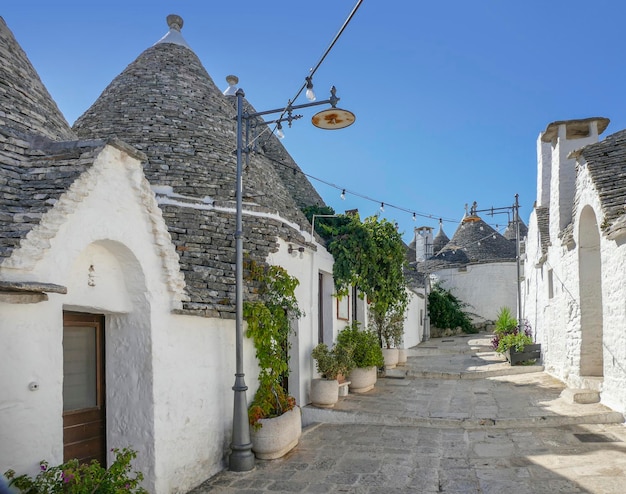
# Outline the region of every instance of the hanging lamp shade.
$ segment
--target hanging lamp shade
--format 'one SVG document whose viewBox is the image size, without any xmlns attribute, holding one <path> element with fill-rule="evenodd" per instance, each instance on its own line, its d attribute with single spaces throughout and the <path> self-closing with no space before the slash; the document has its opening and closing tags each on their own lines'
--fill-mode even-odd
<svg viewBox="0 0 626 494">
<path fill-rule="evenodd" d="M 327 130 L 332 130 L 345 128 L 351 125 L 355 122 L 355 116 L 352 112 L 338 108 L 333 107 L 319 112 L 312 117 L 312 124 L 319 128 Z"/>
</svg>

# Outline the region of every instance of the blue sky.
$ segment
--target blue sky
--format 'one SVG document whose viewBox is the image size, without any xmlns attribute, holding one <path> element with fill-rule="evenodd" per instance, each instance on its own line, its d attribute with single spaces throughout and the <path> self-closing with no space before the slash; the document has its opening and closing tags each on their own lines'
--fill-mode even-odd
<svg viewBox="0 0 626 494">
<path fill-rule="evenodd" d="M 598 0 L 594 3 L 577 0 L 473 1 L 364 0 L 352 21 L 313 78 L 318 99 L 327 99 L 329 86 L 336 85 L 341 107 L 356 113 L 356 124 L 346 129 L 330 132 L 312 127 L 309 119 L 319 108 L 301 110 L 305 117 L 286 130 L 283 143 L 326 201 L 339 212 L 357 207 L 363 217 L 378 213 L 381 203 L 385 204 L 383 216 L 398 223 L 408 243 L 416 225 L 437 227 L 440 216 L 446 232 L 451 237 L 464 213 L 464 205 L 477 200 L 479 209 L 511 206 L 519 193 L 521 219 L 527 222 L 536 196 L 536 139 L 551 121 L 601 116 L 612 119 L 605 136 L 626 128 L 623 20 L 626 13 L 626 4 L 617 0 Z M 280 107 L 293 97 L 354 7 L 357 0 L 191 1 L 130 0 L 78 1 L 6 1 L 0 12 L 71 125 L 96 99 L 105 88 L 130 62 L 167 32 L 165 17 L 172 12 L 184 17 L 182 33 L 218 86 L 226 88 L 225 75 L 236 73 L 249 101 L 260 111 Z M 482 216 L 490 225 L 506 225 L 507 215 Z M 346 189 L 346 200 L 340 200 L 341 189 Z M 303 96 L 295 103 L 306 103 Z"/>
</svg>

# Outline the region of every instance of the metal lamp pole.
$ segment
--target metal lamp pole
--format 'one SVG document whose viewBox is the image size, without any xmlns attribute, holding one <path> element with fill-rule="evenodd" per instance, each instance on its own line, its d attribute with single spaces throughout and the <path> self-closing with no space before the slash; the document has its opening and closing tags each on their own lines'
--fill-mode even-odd
<svg viewBox="0 0 626 494">
<path fill-rule="evenodd" d="M 236 162 L 236 229 L 235 233 L 236 247 L 236 266 L 235 270 L 236 284 L 236 367 L 235 382 L 233 387 L 234 395 L 233 429 L 232 433 L 231 454 L 229 458 L 229 470 L 240 472 L 252 470 L 255 464 L 255 458 L 252 449 L 247 411 L 247 406 L 245 376 L 243 368 L 243 244 L 242 233 L 243 227 L 242 214 L 243 170 L 242 159 L 242 144 L 243 98 L 245 94 L 241 88 L 236 91 L 237 105 L 237 139 Z"/>
<path fill-rule="evenodd" d="M 236 228 L 235 232 L 236 262 L 235 272 L 236 288 L 236 299 L 235 303 L 236 311 L 236 365 L 235 382 L 233 387 L 234 395 L 233 428 L 232 432 L 231 453 L 229 457 L 229 467 L 231 471 L 242 472 L 253 470 L 255 463 L 255 458 L 253 453 L 248 419 L 245 377 L 243 366 L 243 227 L 242 213 L 243 171 L 242 154 L 244 149 L 249 152 L 247 141 L 244 146 L 242 135 L 243 131 L 243 120 L 249 127 L 250 119 L 265 115 L 280 113 L 279 119 L 262 123 L 269 124 L 286 121 L 290 123 L 301 116 L 292 114 L 293 110 L 330 103 L 331 108 L 318 112 L 312 119 L 312 123 L 319 128 L 330 130 L 344 128 L 354 123 L 355 117 L 351 112 L 335 107 L 339 99 L 336 95 L 336 89 L 332 86 L 331 97 L 327 100 L 297 105 L 289 103 L 286 107 L 248 114 L 243 112 L 243 99 L 245 95 L 244 91 L 240 88 L 235 93 L 237 104 L 236 194 Z"/>
</svg>

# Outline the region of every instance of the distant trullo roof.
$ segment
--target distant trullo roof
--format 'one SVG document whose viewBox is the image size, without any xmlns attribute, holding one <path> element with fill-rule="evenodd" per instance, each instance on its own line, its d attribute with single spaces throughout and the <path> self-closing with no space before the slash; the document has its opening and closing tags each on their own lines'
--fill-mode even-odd
<svg viewBox="0 0 626 494">
<path fill-rule="evenodd" d="M 109 84 L 97 100 L 76 122 L 73 128 L 80 137 L 101 137 L 116 135 L 146 154 L 145 174 L 153 187 L 180 258 L 190 300 L 184 304 L 186 310 L 202 315 L 227 317 L 234 309 L 234 215 L 236 175 L 236 99 L 230 96 L 224 96 L 180 33 L 183 20 L 171 14 L 168 18 L 169 32 L 154 45 L 146 50 Z M 250 153 L 249 163 L 244 172 L 244 248 L 252 261 L 264 262 L 269 253 L 277 249 L 276 238 L 304 240 L 299 230 L 309 231 L 310 225 L 301 210 L 303 206 L 324 204 L 321 198 L 276 137 L 267 132 L 257 142 L 256 152 Z M 245 100 L 248 113 L 255 113 L 254 108 Z M 245 211 L 255 210 L 256 216 L 248 216 Z"/>
<path fill-rule="evenodd" d="M 516 240 L 516 228 L 515 223 L 512 219 L 508 224 L 506 229 L 503 235 L 507 240 Z M 520 218 L 519 221 L 520 241 L 526 237 L 528 232 L 528 228 L 524 222 Z"/>
<path fill-rule="evenodd" d="M 435 255 L 444 248 L 449 241 L 450 240 L 443 230 L 443 221 L 440 219 L 438 232 L 433 240 L 433 255 Z"/>
<path fill-rule="evenodd" d="M 464 265 L 472 263 L 483 263 L 509 261 L 515 261 L 516 255 L 516 246 L 484 221 L 477 215 L 473 206 L 471 213 L 465 215 L 451 240 L 434 256 L 425 262 L 421 269 L 430 272 L 448 267 Z"/>
</svg>

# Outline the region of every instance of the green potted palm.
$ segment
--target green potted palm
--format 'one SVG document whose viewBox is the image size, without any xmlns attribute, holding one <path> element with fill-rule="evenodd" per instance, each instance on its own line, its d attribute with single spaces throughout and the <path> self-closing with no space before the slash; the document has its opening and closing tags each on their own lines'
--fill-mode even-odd
<svg viewBox="0 0 626 494">
<path fill-rule="evenodd" d="M 337 344 L 331 350 L 325 343 L 320 343 L 312 350 L 312 356 L 316 363 L 317 370 L 321 377 L 312 380 L 310 396 L 312 404 L 317 407 L 328 408 L 334 407 L 338 400 L 339 396 L 339 386 L 338 375 L 347 375 L 353 366 L 352 357 L 352 349 L 350 346 Z"/>
<path fill-rule="evenodd" d="M 353 321 L 351 325 L 340 331 L 337 337 L 337 345 L 349 347 L 352 349 L 352 357 L 353 367 L 348 374 L 349 388 L 352 392 L 359 393 L 363 393 L 372 389 L 376 383 L 377 379 L 378 368 L 384 366 L 384 360 L 382 351 L 376 333 L 366 329 L 362 331 L 359 327 L 359 322 Z"/>
</svg>

